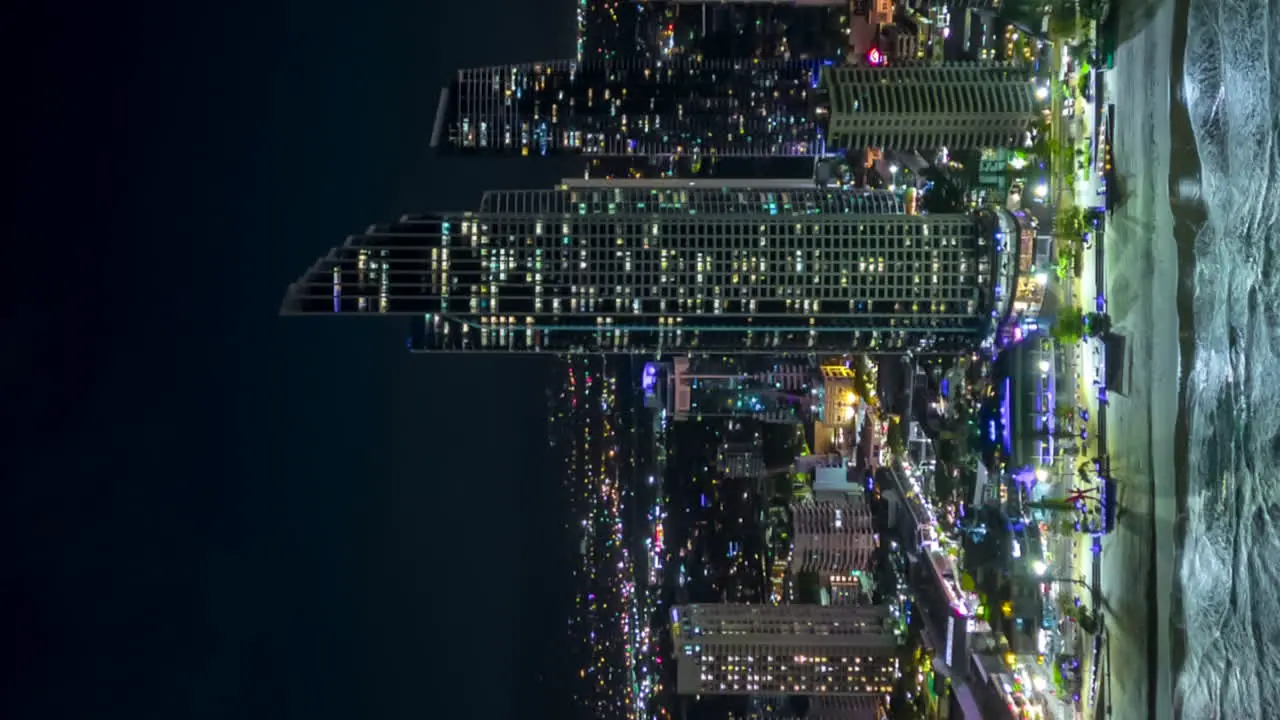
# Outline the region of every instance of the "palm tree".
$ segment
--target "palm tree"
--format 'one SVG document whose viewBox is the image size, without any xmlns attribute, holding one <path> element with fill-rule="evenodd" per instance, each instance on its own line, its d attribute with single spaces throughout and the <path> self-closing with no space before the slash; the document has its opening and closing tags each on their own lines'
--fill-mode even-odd
<svg viewBox="0 0 1280 720">
<path fill-rule="evenodd" d="M 887 435 L 887 443 L 891 452 L 896 455 L 900 455 L 904 453 L 906 448 L 905 437 L 905 429 L 901 421 L 896 423 L 891 423 Z"/>
<path fill-rule="evenodd" d="M 1101 337 L 1109 334 L 1111 329 L 1111 319 L 1107 313 L 1090 312 L 1084 316 L 1083 320 L 1087 336 L 1094 337 Z"/>
<path fill-rule="evenodd" d="M 1055 273 L 1060 280 L 1065 280 L 1071 274 L 1072 266 L 1072 259 L 1070 253 L 1064 253 L 1060 252 L 1057 260 L 1055 264 Z"/>
<path fill-rule="evenodd" d="M 1052 162 L 1053 154 L 1052 147 L 1046 130 L 1037 133 L 1031 141 L 1031 145 L 1027 148 L 1027 152 L 1043 161 L 1047 161 Z"/>
<path fill-rule="evenodd" d="M 1111 318 L 1105 313 L 1092 312 L 1085 314 L 1076 309 L 1069 309 L 1058 317 L 1051 328 L 1051 336 L 1060 341 L 1073 343 L 1087 337 L 1098 338 L 1104 337 L 1111 332 Z"/>
<path fill-rule="evenodd" d="M 1073 9 L 1069 12 L 1065 9 L 1055 9 L 1050 18 L 1050 34 L 1052 37 L 1073 38 L 1077 30 L 1076 21 Z"/>
<path fill-rule="evenodd" d="M 1051 532 L 1062 535 L 1068 535 L 1077 531 L 1074 520 L 1068 517 L 1057 517 L 1050 527 Z"/>
<path fill-rule="evenodd" d="M 1056 319 L 1051 328 L 1050 334 L 1055 339 L 1063 343 L 1072 344 L 1080 341 L 1085 335 L 1083 317 L 1078 310 L 1068 309 Z"/>
<path fill-rule="evenodd" d="M 1111 3 L 1107 0 L 1080 0 L 1079 6 L 1081 15 L 1088 20 L 1096 22 L 1101 22 L 1105 20 L 1109 14 Z"/>
<path fill-rule="evenodd" d="M 1048 1 L 1044 0 L 1004 0 L 998 9 L 994 10 L 996 16 L 1026 32 L 1039 35 L 1041 31 L 1043 18 L 1052 12 L 1059 0 Z"/>
<path fill-rule="evenodd" d="M 1087 38 L 1083 38 L 1079 43 L 1072 45 L 1069 51 L 1077 67 L 1082 66 L 1087 63 L 1091 62 L 1094 49 L 1092 44 Z M 1085 0 L 1086 3 L 1091 0 Z"/>
<path fill-rule="evenodd" d="M 1081 239 L 1085 228 L 1083 213 L 1079 208 L 1060 209 L 1054 217 L 1054 233 L 1072 240 Z"/>
<path fill-rule="evenodd" d="M 1093 81 L 1090 75 L 1086 74 L 1081 74 L 1077 82 L 1077 92 L 1082 96 L 1088 98 L 1091 90 Z"/>
</svg>

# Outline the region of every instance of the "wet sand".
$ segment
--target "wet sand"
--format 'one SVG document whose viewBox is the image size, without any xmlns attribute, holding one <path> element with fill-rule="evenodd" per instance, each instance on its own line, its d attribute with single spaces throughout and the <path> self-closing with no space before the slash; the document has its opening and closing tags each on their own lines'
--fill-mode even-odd
<svg viewBox="0 0 1280 720">
<path fill-rule="evenodd" d="M 1171 669 L 1172 716 L 1178 718 L 1177 679 L 1186 655 L 1186 636 L 1181 591 L 1180 573 L 1187 515 L 1189 426 L 1186 393 L 1195 350 L 1194 311 L 1195 245 L 1200 228 L 1208 221 L 1205 210 L 1196 198 L 1183 197 L 1176 189 L 1186 180 L 1194 180 L 1198 186 L 1200 167 L 1191 120 L 1184 100 L 1183 85 L 1189 0 L 1177 0 L 1173 68 L 1171 119 L 1172 154 L 1170 166 L 1170 182 L 1178 265 L 1178 281 L 1176 306 L 1179 323 L 1179 361 L 1178 410 L 1174 438 L 1175 486 L 1174 490 L 1175 518 L 1173 530 L 1174 575 L 1169 610 L 1172 625 L 1167 630 L 1169 641 L 1168 661 Z"/>
</svg>

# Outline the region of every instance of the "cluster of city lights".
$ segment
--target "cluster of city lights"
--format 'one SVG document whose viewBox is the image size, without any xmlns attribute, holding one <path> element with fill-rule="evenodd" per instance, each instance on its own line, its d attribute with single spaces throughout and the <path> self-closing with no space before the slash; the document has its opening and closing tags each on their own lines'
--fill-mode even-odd
<svg viewBox="0 0 1280 720">
<path fill-rule="evenodd" d="M 633 533 L 628 526 L 628 491 L 629 453 L 619 429 L 618 381 L 606 363 L 596 358 L 571 360 L 564 366 L 563 389 L 555 403 L 552 432 L 563 452 L 567 480 L 579 514 L 575 522 L 580 534 L 580 561 L 575 575 L 581 579 L 569 630 L 580 641 L 583 664 L 576 672 L 581 684 L 576 696 L 593 717 L 638 720 L 655 716 L 654 700 L 663 689 L 660 675 L 662 660 L 655 639 L 657 631 L 651 622 L 659 599 L 657 588 L 663 550 L 665 510 L 659 502 L 648 514 L 643 558 L 638 558 L 630 545 Z"/>
<path fill-rule="evenodd" d="M 659 498 L 637 522 L 628 469 L 629 452 L 619 428 L 618 382 L 599 358 L 568 361 L 558 418 L 573 434 L 565 446 L 567 474 L 580 509 L 581 551 L 580 576 L 585 578 L 571 622 L 590 658 L 577 673 L 583 682 L 582 699 L 596 717 L 639 719 L 668 715 L 656 705 L 663 690 L 659 628 L 654 626 L 664 565 L 669 557 L 667 511 Z M 693 12 L 674 3 L 651 6 L 622 0 L 577 0 L 577 60 L 614 58 L 618 51 L 616 38 L 601 43 L 600 27 L 619 36 L 618 28 L 635 24 L 634 41 L 645 46 L 646 60 L 663 61 L 684 56 L 702 59 L 702 47 L 690 31 Z M 951 608 L 975 628 L 972 618 L 983 613 L 977 595 L 961 588 L 958 545 L 949 532 L 964 513 L 964 505 L 935 508 L 923 488 L 934 469 L 932 461 L 915 465 L 905 456 L 899 462 L 906 485 L 905 501 L 919 524 L 921 544 Z M 1018 717 L 1038 719 L 1047 716 L 1040 703 L 1053 691 L 1046 678 L 1044 662 L 1027 664 L 1007 653 L 1008 671 L 997 674 L 993 686 Z M 1043 44 L 1009 27 L 982 52 L 1038 67 Z M 781 601 L 787 558 L 779 555 L 770 569 L 773 602 Z M 733 412 L 763 412 L 765 405 L 758 393 L 733 396 Z M 792 120 L 790 112 L 768 118 L 759 132 L 783 133 Z M 1006 451 L 1012 449 L 1008 380 L 1005 384 L 1003 438 Z M 869 67 L 888 66 L 890 55 L 875 46 L 862 56 Z M 1044 462 L 1033 472 L 1036 481 L 1046 482 L 1053 455 L 1051 446 Z M 1028 197 L 1045 202 L 1050 191 L 1046 182 L 1027 189 Z M 941 21 L 943 38 L 950 30 L 949 10 L 931 10 Z M 1013 328 L 1014 342 L 1033 334 L 1035 324 Z M 1051 556 L 1047 551 L 1031 565 L 1043 577 Z M 698 155 L 698 147 L 673 144 L 677 155 Z M 774 39 L 780 55 L 788 52 L 785 33 Z M 846 402 L 844 421 L 854 422 L 855 403 Z M 796 83 L 795 98 L 807 100 L 802 83 Z M 916 189 L 901 191 L 914 208 Z M 804 155 L 812 148 L 779 142 Z M 1036 91 L 1041 100 L 1048 100 L 1048 85 Z M 789 91 L 780 78 L 773 93 Z M 795 496 L 802 497 L 809 487 L 798 485 Z M 1105 402 L 1105 388 L 1097 384 L 1100 402 Z M 637 141 L 632 139 L 625 150 L 637 151 Z M 1036 279 L 1043 286 L 1048 278 L 1042 272 Z M 890 166 L 895 182 L 895 191 L 898 166 Z M 1040 368 L 1046 378 L 1051 377 L 1048 366 Z M 1040 631 L 1042 653 L 1046 631 Z M 642 382 L 657 381 L 646 373 Z M 993 422 L 990 439 L 997 442 Z M 754 30 L 763 37 L 773 31 Z M 863 414 L 855 417 L 860 429 Z"/>
</svg>

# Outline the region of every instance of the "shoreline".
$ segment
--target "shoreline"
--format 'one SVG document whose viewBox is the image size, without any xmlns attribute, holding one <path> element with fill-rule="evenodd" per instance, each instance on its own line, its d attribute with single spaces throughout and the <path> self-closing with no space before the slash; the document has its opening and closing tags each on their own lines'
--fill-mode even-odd
<svg viewBox="0 0 1280 720">
<path fill-rule="evenodd" d="M 1170 190 L 1185 173 L 1195 174 L 1194 139 L 1187 132 L 1189 124 L 1172 116 L 1185 111 L 1180 102 L 1189 0 L 1135 0 L 1117 7 L 1116 65 L 1105 80 L 1107 101 L 1116 104 L 1114 140 L 1117 200 L 1107 220 L 1104 291 L 1117 334 L 1125 337 L 1123 357 L 1106 358 L 1106 365 L 1128 376 L 1127 391 L 1114 394 L 1107 410 L 1107 447 L 1114 475 L 1119 476 L 1117 500 L 1126 516 L 1103 542 L 1103 599 L 1111 621 L 1107 623 L 1105 689 L 1099 700 L 1098 716 L 1141 717 L 1162 720 L 1177 717 L 1176 688 L 1184 642 L 1178 637 L 1183 615 L 1178 596 L 1180 508 L 1185 507 L 1185 422 L 1180 411 L 1180 386 L 1190 362 L 1180 362 L 1184 326 L 1193 319 L 1181 309 L 1189 303 L 1186 280 L 1193 268 L 1183 260 L 1192 249 L 1183 240 L 1190 225 L 1180 207 L 1181 198 Z"/>
<path fill-rule="evenodd" d="M 1207 219 L 1204 205 L 1181 198 L 1177 188 L 1182 179 L 1200 177 L 1200 162 L 1189 112 L 1183 99 L 1190 0 L 1175 0 L 1174 31 L 1171 50 L 1170 124 L 1171 152 L 1169 171 L 1170 203 L 1174 219 L 1174 236 L 1177 252 L 1177 277 L 1176 306 L 1179 336 L 1179 358 L 1177 410 L 1174 438 L 1174 489 L 1175 515 L 1173 524 L 1174 562 L 1170 600 L 1169 657 L 1173 696 L 1173 715 L 1180 718 L 1178 685 L 1186 657 L 1186 628 L 1181 571 L 1186 534 L 1189 476 L 1188 453 L 1190 430 L 1187 390 L 1195 353 L 1195 321 L 1194 306 L 1196 261 L 1195 246 L 1199 230 Z M 1178 147 L 1177 140 L 1186 140 L 1186 147 Z"/>
</svg>

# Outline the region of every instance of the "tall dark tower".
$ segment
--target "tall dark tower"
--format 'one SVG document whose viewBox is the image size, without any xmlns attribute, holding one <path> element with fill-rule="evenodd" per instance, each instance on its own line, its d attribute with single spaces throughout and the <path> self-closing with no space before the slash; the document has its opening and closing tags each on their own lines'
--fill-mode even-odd
<svg viewBox="0 0 1280 720">
<path fill-rule="evenodd" d="M 1012 285 L 1003 237 L 1017 237 L 1013 219 L 1002 211 L 950 215 L 908 216 L 895 196 L 882 192 L 697 183 L 641 181 L 637 184 L 585 182 L 548 191 L 487 192 L 478 211 L 405 216 L 395 224 L 371 227 L 316 262 L 288 289 L 282 314 L 393 314 L 414 318 L 413 349 L 425 351 L 660 353 L 664 351 L 757 354 L 869 351 L 966 352 L 981 345 L 993 332 L 999 287 Z"/>
<path fill-rule="evenodd" d="M 812 89 L 818 86 L 820 63 L 814 61 L 682 60 L 670 61 L 560 61 L 462 70 L 445 95 L 431 143 L 444 150 L 535 156 L 553 154 L 613 155 L 687 155 L 703 151 L 732 156 L 814 155 L 822 142 L 821 122 L 811 110 Z"/>
<path fill-rule="evenodd" d="M 846 55 L 849 8 L 847 0 L 587 0 L 578 0 L 577 16 L 578 34 L 577 60 L 668 60 L 684 57 L 751 59 L 834 59 Z"/>
<path fill-rule="evenodd" d="M 837 62 L 847 54 L 850 13 L 846 0 L 577 0 L 578 35 L 577 61 L 673 62 L 710 59 L 748 61 L 803 60 Z M 710 146 L 697 145 L 672 153 L 588 156 L 584 177 L 606 178 L 707 177 L 814 177 L 813 153 L 772 157 L 724 155 L 717 152 Z"/>
</svg>

